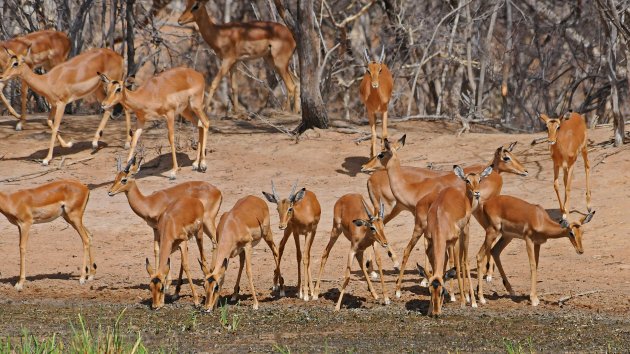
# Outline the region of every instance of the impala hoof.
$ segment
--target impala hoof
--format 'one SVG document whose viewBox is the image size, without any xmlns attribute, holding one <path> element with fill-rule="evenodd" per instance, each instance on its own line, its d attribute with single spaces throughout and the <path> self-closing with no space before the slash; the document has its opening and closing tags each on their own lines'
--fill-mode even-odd
<svg viewBox="0 0 630 354">
<path fill-rule="evenodd" d="M 258 310 L 258 303 L 256 303 L 252 306 L 253 310 Z"/>
<path fill-rule="evenodd" d="M 87 279 L 89 281 L 95 280 L 94 279 L 94 275 L 89 275 Z"/>
<path fill-rule="evenodd" d="M 130 142 L 126 142 L 124 147 L 125 149 L 129 149 L 131 145 Z"/>
<path fill-rule="evenodd" d="M 48 159 L 44 159 L 42 162 L 43 167 L 44 166 L 48 166 L 49 165 L 49 161 Z"/>
<path fill-rule="evenodd" d="M 486 298 L 480 298 L 479 301 L 482 305 L 484 305 L 488 302 L 484 299 Z"/>
<path fill-rule="evenodd" d="M 286 295 L 284 290 L 282 290 L 279 292 L 279 296 L 281 297 L 285 297 Z"/>
<path fill-rule="evenodd" d="M 531 300 L 532 307 L 533 306 L 538 306 L 540 302 L 538 298 L 535 298 Z"/>
<path fill-rule="evenodd" d="M 63 147 L 68 148 L 74 147 L 73 146 L 73 142 L 67 142 L 65 146 Z"/>
<path fill-rule="evenodd" d="M 199 168 L 199 164 L 197 162 L 193 162 L 192 166 L 192 170 L 195 171 L 197 171 Z"/>
<path fill-rule="evenodd" d="M 375 280 L 378 279 L 378 273 L 377 273 L 374 271 L 373 270 L 370 274 L 371 278 Z"/>
<path fill-rule="evenodd" d="M 470 306 L 473 308 L 478 308 L 478 307 L 477 303 L 474 303 Z"/>
<path fill-rule="evenodd" d="M 22 123 L 23 122 L 18 122 L 15 127 L 15 131 L 22 131 L 23 128 Z"/>
<path fill-rule="evenodd" d="M 23 283 L 19 283 L 19 282 L 15 284 L 14 287 L 17 291 L 21 291 L 23 288 Z"/>
<path fill-rule="evenodd" d="M 391 304 L 391 300 L 387 297 L 384 298 L 384 303 L 385 305 L 389 305 Z"/>
<path fill-rule="evenodd" d="M 207 171 L 207 166 L 205 162 L 202 162 L 199 167 L 199 170 L 197 171 L 204 173 Z"/>
<path fill-rule="evenodd" d="M 489 283 L 492 282 L 493 277 L 491 276 L 493 275 L 487 275 L 485 280 Z"/>
<path fill-rule="evenodd" d="M 396 290 L 395 296 L 398 298 L 401 298 L 402 292 L 401 294 L 401 290 Z"/>
<path fill-rule="evenodd" d="M 79 281 L 81 285 L 85 284 L 86 283 L 86 279 L 84 278 L 80 278 Z"/>
<path fill-rule="evenodd" d="M 176 173 L 175 171 L 171 171 L 169 174 L 169 180 L 175 180 L 176 178 Z"/>
<path fill-rule="evenodd" d="M 423 287 L 428 287 L 429 285 L 429 283 L 427 279 L 425 278 L 426 279 L 422 279 L 421 283 L 420 281 L 420 286 Z"/>
<path fill-rule="evenodd" d="M 309 301 L 309 296 L 307 295 L 306 294 L 303 298 L 303 299 L 305 302 Z"/>
<path fill-rule="evenodd" d="M 98 141 L 93 141 L 92 144 L 92 150 L 94 150 L 94 151 L 98 149 Z"/>
</svg>

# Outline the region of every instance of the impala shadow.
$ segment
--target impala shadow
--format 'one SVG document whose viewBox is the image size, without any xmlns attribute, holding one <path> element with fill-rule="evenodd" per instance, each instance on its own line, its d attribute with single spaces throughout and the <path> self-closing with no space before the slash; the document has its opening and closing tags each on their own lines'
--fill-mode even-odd
<svg viewBox="0 0 630 354">
<path fill-rule="evenodd" d="M 351 157 L 346 157 L 344 161 L 341 166 L 341 169 L 337 169 L 336 172 L 347 175 L 352 177 L 356 177 L 361 170 L 362 165 L 368 162 L 370 158 L 363 156 L 349 156 Z"/>
<path fill-rule="evenodd" d="M 67 157 L 75 158 L 71 155 L 88 150 L 92 150 L 92 145 L 91 141 L 84 141 L 80 142 L 74 142 L 72 147 L 66 148 L 56 145 L 53 151 L 53 158 L 50 162 L 50 166 L 55 166 L 59 164 L 64 157 L 69 158 Z M 48 155 L 48 148 L 44 148 L 36 151 L 26 156 L 4 158 L 4 160 L 24 161 L 42 160 Z M 109 147 L 107 143 L 103 142 L 99 142 L 99 149 L 91 152 L 93 154 L 99 151 L 98 150 Z"/>
<path fill-rule="evenodd" d="M 365 304 L 367 300 L 365 297 L 359 297 L 345 291 L 341 306 L 343 310 L 344 309 L 351 309 L 366 308 Z M 330 288 L 324 293 L 320 294 L 320 296 L 336 305 L 339 298 L 340 292 L 339 288 Z"/>
<path fill-rule="evenodd" d="M 29 282 L 40 280 L 69 280 L 75 278 L 78 282 L 79 276 L 72 273 L 66 273 L 56 272 L 58 273 L 42 274 L 34 275 L 26 277 L 26 282 L 25 286 L 28 286 Z M 9 277 L 0 279 L 0 284 L 9 284 L 13 285 L 19 280 L 19 276 Z"/>
</svg>

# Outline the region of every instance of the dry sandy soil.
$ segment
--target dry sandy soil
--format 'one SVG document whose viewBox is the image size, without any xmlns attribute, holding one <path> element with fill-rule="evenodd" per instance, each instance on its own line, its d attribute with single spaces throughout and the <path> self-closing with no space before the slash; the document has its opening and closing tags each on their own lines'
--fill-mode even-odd
<svg viewBox="0 0 630 354">
<path fill-rule="evenodd" d="M 91 195 L 83 221 L 94 236 L 93 246 L 98 268 L 96 279 L 81 286 L 78 281 L 82 250 L 78 235 L 62 219 L 32 227 L 27 256 L 27 281 L 21 293 L 12 288 L 19 274 L 18 231 L 4 217 L 0 218 L 0 337 L 17 336 L 23 326 L 38 335 L 70 334 L 69 324 L 81 312 L 92 326 L 111 324 L 118 313 L 128 307 L 122 323 L 130 336 L 139 331 L 148 347 L 177 351 L 360 351 L 503 351 L 515 343 L 527 350 L 630 351 L 630 219 L 626 208 L 630 208 L 630 151 L 605 144 L 611 135 L 610 129 L 589 130 L 593 204 L 597 214 L 585 230 L 583 255 L 576 254 L 568 239 L 552 240 L 542 247 L 538 287 L 541 303 L 536 309 L 529 305 L 529 266 L 523 242 L 514 241 L 504 253 L 505 268 L 518 295 L 510 298 L 497 278 L 485 288 L 489 303 L 476 309 L 446 303 L 444 316 L 436 320 L 425 316 L 429 292 L 420 286 L 415 270 L 407 270 L 401 299 L 393 298 L 394 274 L 391 261 L 386 260 L 386 284 L 393 303 L 387 307 L 372 299 L 356 263 L 341 313 L 332 313 L 350 243 L 342 237 L 333 248 L 322 278 L 322 298 L 308 304 L 296 298 L 296 264 L 294 243 L 288 242 L 282 269 L 288 288 L 287 298 L 278 299 L 271 292 L 273 257 L 262 241 L 255 249 L 254 264 L 255 284 L 261 301 L 260 311 L 252 311 L 250 290 L 243 275 L 240 301 L 228 310 L 241 319 L 235 332 L 221 327 L 218 314 L 196 314 L 187 285 L 183 286 L 182 297 L 156 313 L 149 309 L 148 277 L 143 260 L 152 255 L 151 229 L 132 212 L 124 195 L 109 197 L 107 191 L 115 174 L 115 156 L 124 156 L 123 120 L 111 120 L 102 139 L 102 149 L 92 154 L 90 142 L 99 116 L 65 116 L 61 131 L 76 144 L 71 149 L 56 148 L 51 167 L 42 167 L 37 160 L 45 157 L 49 136 L 43 115 L 31 115 L 24 131 L 14 132 L 15 121 L 9 117 L 0 118 L 0 191 L 10 192 L 63 178 L 77 178 L 90 187 Z M 193 127 L 181 124 L 177 134 L 181 170 L 175 182 L 167 178 L 171 163 L 164 124 L 156 124 L 142 136 L 146 158 L 138 180 L 145 194 L 191 179 L 213 182 L 223 193 L 221 212 L 229 210 L 236 200 L 250 193 L 261 197 L 273 178 L 280 194 L 287 194 L 294 179 L 316 193 L 322 207 L 322 217 L 312 251 L 313 271 L 318 272 L 320 256 L 329 238 L 333 206 L 338 197 L 351 192 L 366 194 L 367 175 L 359 172 L 369 150 L 369 141 L 354 143 L 359 134 L 344 134 L 334 130 L 309 132 L 298 143 L 261 120 L 213 120 L 208 142 L 208 171 L 204 175 L 190 170 L 195 151 L 189 148 Z M 497 146 L 518 140 L 515 153 L 529 170 L 529 177 L 505 176 L 503 192 L 543 205 L 557 215 L 557 203 L 552 184 L 552 165 L 546 144 L 530 145 L 531 140 L 544 135 L 510 135 L 480 127 L 461 137 L 455 137 L 456 125 L 431 122 L 400 122 L 391 122 L 391 135 L 407 134 L 407 145 L 400 153 L 404 164 L 448 169 L 453 163 L 470 164 L 489 161 Z M 413 221 L 410 214 L 404 213 L 386 226 L 387 237 L 400 256 L 411 234 Z M 571 206 L 585 212 L 583 162 L 577 161 Z M 475 254 L 484 237 L 475 220 L 471 220 L 471 253 Z M 234 285 L 237 262 L 231 261 L 222 293 L 228 295 Z M 294 127 L 297 118 L 283 115 L 271 119 L 274 125 Z M 414 250 L 409 264 L 425 260 L 420 244 Z M 275 208 L 271 207 L 276 244 L 281 238 Z M 197 290 L 201 290 L 202 270 L 193 268 Z M 560 297 L 590 292 L 558 305 Z M 179 268 L 179 255 L 173 256 L 172 268 Z M 193 259 L 198 257 L 196 247 L 191 247 Z M 64 167 L 54 170 L 65 156 Z"/>
</svg>

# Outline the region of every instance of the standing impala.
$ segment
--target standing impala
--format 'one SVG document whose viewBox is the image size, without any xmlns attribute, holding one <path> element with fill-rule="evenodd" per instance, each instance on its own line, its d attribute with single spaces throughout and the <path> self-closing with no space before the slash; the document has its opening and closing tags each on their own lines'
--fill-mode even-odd
<svg viewBox="0 0 630 354">
<path fill-rule="evenodd" d="M 554 187 L 562 214 L 562 219 L 566 225 L 567 216 L 569 211 L 569 199 L 573 174 L 573 169 L 579 153 L 582 155 L 585 167 L 586 181 L 586 198 L 587 210 L 591 212 L 590 169 L 590 165 L 587 152 L 587 133 L 585 119 L 583 115 L 573 112 L 568 115 L 561 118 L 550 118 L 544 114 L 540 115 L 541 120 L 545 123 L 548 131 L 548 141 L 550 145 L 550 150 L 554 168 Z M 563 168 L 565 193 L 563 202 L 560 195 L 559 184 L 559 169 Z"/>
<path fill-rule="evenodd" d="M 581 255 L 584 251 L 582 244 L 582 226 L 591 220 L 595 212 L 591 212 L 582 218 L 579 222 L 575 222 L 559 224 L 551 218 L 542 206 L 531 204 L 521 199 L 505 195 L 500 195 L 488 200 L 483 208 L 482 214 L 488 221 L 485 240 L 477 256 L 478 265 L 484 257 L 489 257 L 491 250 L 507 291 L 514 297 L 514 293 L 504 270 L 500 258 L 500 254 L 514 238 L 524 239 L 530 264 L 531 278 L 531 284 L 530 301 L 533 306 L 537 306 L 539 302 L 536 291 L 537 271 L 541 244 L 545 243 L 548 239 L 559 238 L 569 238 L 577 253 Z M 483 293 L 482 280 L 478 280 L 478 295 L 482 304 L 486 303 Z M 492 243 L 500 236 L 501 237 L 492 248 Z"/>
<path fill-rule="evenodd" d="M 165 71 L 149 79 L 135 91 L 128 90 L 121 81 L 111 80 L 107 75 L 99 73 L 101 79 L 106 85 L 107 96 L 102 102 L 103 109 L 109 109 L 119 102 L 126 109 L 134 111 L 137 117 L 136 128 L 133 137 L 127 161 L 131 160 L 147 119 L 165 118 L 167 123 L 168 137 L 171 148 L 173 164 L 169 177 L 174 180 L 178 169 L 174 137 L 175 114 L 181 114 L 189 121 L 197 125 L 199 135 L 196 160 L 192 164 L 193 170 L 206 171 L 207 167 L 205 159 L 206 155 L 206 144 L 209 121 L 204 111 L 205 78 L 202 74 L 192 69 L 180 67 Z"/>
<path fill-rule="evenodd" d="M 208 312 L 213 310 L 218 301 L 229 259 L 238 256 L 240 261 L 238 274 L 232 298 L 235 302 L 238 295 L 243 267 L 245 264 L 253 300 L 253 310 L 258 309 L 258 302 L 252 274 L 251 259 L 254 247 L 263 238 L 272 251 L 276 265 L 274 276 L 274 288 L 280 288 L 280 295 L 284 297 L 284 281 L 280 273 L 278 251 L 274 242 L 270 224 L 269 210 L 267 204 L 260 198 L 251 195 L 239 199 L 230 211 L 223 214 L 220 219 L 217 231 L 218 235 L 218 244 L 213 257 L 212 271 L 208 269 L 205 262 L 199 261 L 205 276 L 204 285 L 206 293 L 204 308 Z"/>
<path fill-rule="evenodd" d="M 294 112 L 300 112 L 299 86 L 295 77 L 289 70 L 289 63 L 296 47 L 296 43 L 290 30 L 285 26 L 279 23 L 262 21 L 244 22 L 233 22 L 225 24 L 215 24 L 208 14 L 205 6 L 208 0 L 187 0 L 186 8 L 177 21 L 181 26 L 195 21 L 203 38 L 214 51 L 221 61 L 221 65 L 216 76 L 212 81 L 208 95 L 208 102 L 210 102 L 222 78 L 229 73 L 232 90 L 232 103 L 235 111 L 239 110 L 237 87 L 234 65 L 239 61 L 262 58 L 275 69 L 284 82 L 288 92 L 288 96 L 284 109 L 288 110 L 293 100 Z"/>
<path fill-rule="evenodd" d="M 42 30 L 14 38 L 0 43 L 0 47 L 12 50 L 15 54 L 26 55 L 30 47 L 30 54 L 25 59 L 27 65 L 33 69 L 42 68 L 47 71 L 66 60 L 71 47 L 70 41 L 65 33 L 52 30 Z M 26 111 L 28 86 L 22 78 L 20 91 L 21 97 L 21 111 L 19 116 L 7 100 L 3 93 L 4 84 L 0 82 L 0 99 L 4 104 L 12 115 L 19 119 L 14 130 L 21 131 L 26 121 Z M 0 67 L 5 68 L 10 58 L 8 53 L 0 49 Z"/>
<path fill-rule="evenodd" d="M 372 285 L 366 266 L 363 260 L 364 251 L 376 242 L 386 248 L 388 243 L 384 233 L 383 216 L 383 203 L 374 214 L 370 209 L 360 194 L 346 194 L 336 202 L 334 208 L 333 225 L 329 241 L 321 258 L 319 274 L 315 289 L 314 299 L 318 298 L 322 273 L 331 249 L 342 232 L 351 243 L 344 278 L 335 310 L 340 311 L 343 296 L 351 274 L 352 261 L 356 258 L 366 279 L 370 293 L 378 301 L 378 296 Z M 380 280 L 385 304 L 389 305 L 390 301 L 385 290 L 381 258 L 378 252 L 375 252 L 375 258 L 380 275 Z"/>
<path fill-rule="evenodd" d="M 465 182 L 466 188 L 464 193 L 457 188 L 449 187 L 441 191 L 429 209 L 425 237 L 427 241 L 427 254 L 430 261 L 433 274 L 419 266 L 420 273 L 426 276 L 429 282 L 429 289 L 431 296 L 431 304 L 429 308 L 429 315 L 440 315 L 444 294 L 443 290 L 445 278 L 452 277 L 447 271 L 447 276 L 443 276 L 446 266 L 446 253 L 448 248 L 455 261 L 456 275 L 460 292 L 460 300 L 462 307 L 466 304 L 465 298 L 470 297 L 472 307 L 477 307 L 471 280 L 467 259 L 469 235 L 469 221 L 472 211 L 479 206 L 480 195 L 480 182 L 492 173 L 492 166 L 487 167 L 480 174 L 474 173 L 466 174 L 460 166 L 454 165 L 454 175 Z M 465 279 L 461 278 L 468 278 L 469 292 L 465 297 Z M 458 242 L 459 248 L 455 247 Z"/>
<path fill-rule="evenodd" d="M 312 279 L 310 264 L 310 255 L 312 245 L 320 218 L 321 212 L 321 207 L 314 193 L 303 188 L 296 193 L 297 180 L 293 186 L 288 198 L 280 199 L 277 194 L 272 180 L 272 193 L 261 192 L 269 202 L 277 204 L 277 209 L 280 221 L 279 228 L 285 232 L 279 246 L 279 262 L 280 264 L 286 243 L 290 235 L 293 234 L 296 246 L 296 253 L 298 268 L 298 297 L 308 302 L 310 290 L 310 297 L 314 298 L 314 289 Z M 305 235 L 305 247 L 302 255 L 300 251 L 300 236 Z"/>
<path fill-rule="evenodd" d="M 382 113 L 382 146 L 388 136 L 387 127 L 388 111 L 388 107 L 393 88 L 393 77 L 386 64 L 383 63 L 384 57 L 384 46 L 378 60 L 371 60 L 366 49 L 365 55 L 367 70 L 360 84 L 360 97 L 366 108 L 371 131 L 371 147 L 370 158 L 372 158 L 377 154 L 376 145 L 376 113 Z"/>
<path fill-rule="evenodd" d="M 182 283 L 182 270 L 186 273 L 193 297 L 194 305 L 199 305 L 198 297 L 189 271 L 188 252 L 188 239 L 195 237 L 199 246 L 199 253 L 203 254 L 202 242 L 203 230 L 204 206 L 199 199 L 186 196 L 182 196 L 168 205 L 159 218 L 157 230 L 159 234 L 160 246 L 159 264 L 156 271 L 152 268 L 147 257 L 146 262 L 146 269 L 151 279 L 149 286 L 152 296 L 152 309 L 158 309 L 164 306 L 164 302 L 167 279 L 170 269 L 170 255 L 179 248 L 181 255 L 181 264 L 178 282 L 175 293 L 175 297 L 179 296 Z"/>
<path fill-rule="evenodd" d="M 80 283 L 83 284 L 87 279 L 92 280 L 96 271 L 96 264 L 94 263 L 91 246 L 91 235 L 83 224 L 83 217 L 89 197 L 89 188 L 75 179 L 67 179 L 53 182 L 29 189 L 18 190 L 10 194 L 0 193 L 0 212 L 7 217 L 8 221 L 18 227 L 20 235 L 20 275 L 14 289 L 22 290 L 26 278 L 25 263 L 26 247 L 31 226 L 34 224 L 51 222 L 61 216 L 76 230 L 82 239 L 83 247 L 83 263 L 81 269 Z M 88 255 L 89 257 L 89 269 L 88 266 Z"/>
<path fill-rule="evenodd" d="M 62 147 L 72 147 L 72 142 L 65 142 L 59 134 L 59 127 L 67 104 L 92 94 L 96 95 L 100 101 L 104 98 L 102 87 L 97 72 L 105 73 L 111 77 L 120 80 L 123 75 L 123 58 L 115 52 L 109 49 L 102 49 L 93 49 L 76 56 L 71 59 L 52 68 L 49 72 L 42 75 L 36 75 L 27 64 L 25 58 L 31 56 L 28 51 L 26 56 L 19 55 L 8 49 L 6 50 L 10 58 L 3 72 L 0 76 L 0 83 L 15 77 L 23 79 L 32 90 L 45 97 L 51 106 L 51 111 L 47 122 L 52 130 L 48 153 L 42 164 L 47 166 L 53 156 L 54 141 L 58 139 Z M 110 111 L 106 110 L 95 134 L 92 143 L 94 149 L 98 148 L 98 141 L 110 115 Z M 130 132 L 130 118 L 128 113 L 125 109 L 127 132 Z M 131 138 L 127 135 L 127 142 Z"/>
<path fill-rule="evenodd" d="M 204 212 L 203 223 L 204 231 L 216 245 L 216 233 L 215 220 L 222 201 L 222 194 L 216 187 L 209 183 L 200 181 L 185 182 L 166 189 L 156 191 L 150 195 L 146 196 L 142 194 L 133 175 L 138 171 L 142 158 L 137 160 L 135 155 L 123 170 L 120 159 L 118 163 L 118 172 L 109 190 L 108 195 L 113 196 L 120 193 L 125 193 L 130 206 L 134 213 L 147 222 L 154 232 L 154 251 L 155 261 L 157 265 L 160 246 L 159 241 L 158 220 L 168 205 L 178 198 L 185 196 L 199 199 L 204 206 Z M 202 250 L 202 239 L 197 239 L 199 249 Z M 205 260 L 204 252 L 200 252 L 202 259 Z"/>
</svg>

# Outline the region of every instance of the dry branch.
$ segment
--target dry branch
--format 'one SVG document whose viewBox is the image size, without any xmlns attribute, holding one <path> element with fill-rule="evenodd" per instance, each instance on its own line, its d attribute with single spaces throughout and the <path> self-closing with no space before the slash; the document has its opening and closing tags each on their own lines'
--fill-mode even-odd
<svg viewBox="0 0 630 354">
<path fill-rule="evenodd" d="M 0 181 L 0 183 L 20 181 L 21 180 L 26 180 L 35 178 L 63 169 L 64 167 L 65 157 L 63 157 L 58 167 L 52 168 L 44 171 L 40 171 L 21 175 L 7 178 Z M 67 167 L 77 164 L 85 162 L 94 158 L 95 157 L 90 157 L 72 162 L 65 165 Z"/>
<path fill-rule="evenodd" d="M 573 298 L 592 294 L 601 292 L 601 290 L 592 290 L 590 291 L 583 292 L 581 293 L 568 295 L 560 298 L 558 301 L 558 305 L 561 306 L 567 301 Z"/>
</svg>

